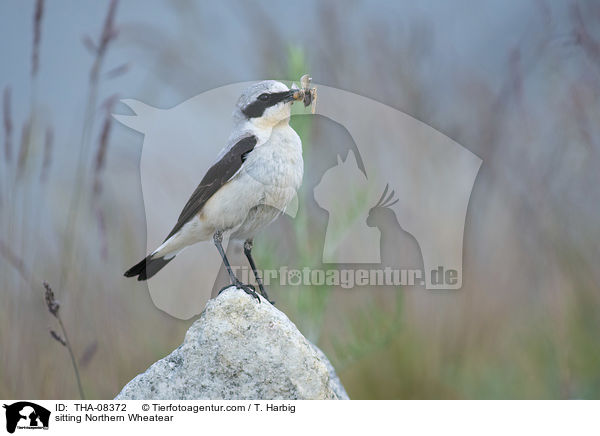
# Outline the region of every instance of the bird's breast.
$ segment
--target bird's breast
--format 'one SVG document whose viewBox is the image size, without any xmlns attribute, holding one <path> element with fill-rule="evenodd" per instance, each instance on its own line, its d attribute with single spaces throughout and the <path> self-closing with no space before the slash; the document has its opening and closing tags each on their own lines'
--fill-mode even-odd
<svg viewBox="0 0 600 436">
<path fill-rule="evenodd" d="M 245 167 L 246 173 L 263 185 L 265 189 L 277 189 L 286 188 L 299 189 L 302 180 L 303 170 L 303 161 L 301 151 L 302 150 L 283 142 L 275 143 L 272 140 L 254 149 L 248 156 Z"/>
<path fill-rule="evenodd" d="M 289 128 L 292 133 L 285 131 L 281 133 L 275 132 L 265 143 L 258 146 L 248 155 L 244 165 L 244 177 L 249 177 L 255 190 L 260 191 L 261 203 L 271 206 L 283 211 L 294 197 L 302 182 L 303 168 L 302 150 L 299 137 Z"/>
</svg>

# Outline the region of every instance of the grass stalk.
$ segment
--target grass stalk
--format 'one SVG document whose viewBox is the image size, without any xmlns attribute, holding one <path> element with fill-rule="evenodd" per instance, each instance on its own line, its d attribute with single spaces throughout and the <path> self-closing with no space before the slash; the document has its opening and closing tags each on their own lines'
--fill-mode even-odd
<svg viewBox="0 0 600 436">
<path fill-rule="evenodd" d="M 62 336 L 50 329 L 51 336 L 68 350 L 71 360 L 76 379 L 79 392 L 81 399 L 85 401 L 85 397 L 78 366 L 75 357 L 71 343 L 69 340 L 67 332 L 60 314 L 60 305 L 59 301 L 55 299 L 54 293 L 48 283 L 44 281 L 45 299 L 49 313 L 57 319 L 62 332 Z"/>
</svg>

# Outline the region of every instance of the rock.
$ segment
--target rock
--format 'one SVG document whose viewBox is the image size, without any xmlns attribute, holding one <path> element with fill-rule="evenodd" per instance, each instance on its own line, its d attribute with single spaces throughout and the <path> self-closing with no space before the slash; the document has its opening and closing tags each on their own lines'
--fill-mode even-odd
<svg viewBox="0 0 600 436">
<path fill-rule="evenodd" d="M 284 314 L 261 297 L 261 304 L 241 290 L 231 287 L 209 302 L 200 317 L 189 329 L 181 346 L 129 382 L 115 399 L 279 399 L 349 399 L 332 366 L 322 351 L 308 341 Z"/>
<path fill-rule="evenodd" d="M 337 374 L 333 366 L 328 359 L 322 350 L 315 345 L 308 341 L 317 354 L 317 356 L 326 366 L 328 371 L 329 377 L 329 386 L 333 391 L 337 397 L 337 399 L 346 400 L 350 399 Z"/>
</svg>

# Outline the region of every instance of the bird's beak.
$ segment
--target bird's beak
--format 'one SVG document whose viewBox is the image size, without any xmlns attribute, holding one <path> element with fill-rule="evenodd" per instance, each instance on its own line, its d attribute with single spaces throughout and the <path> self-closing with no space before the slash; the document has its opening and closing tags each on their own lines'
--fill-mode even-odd
<svg viewBox="0 0 600 436">
<path fill-rule="evenodd" d="M 304 96 L 304 91 L 300 89 L 291 89 L 288 94 L 288 96 L 285 101 L 298 101 L 303 100 Z"/>
</svg>

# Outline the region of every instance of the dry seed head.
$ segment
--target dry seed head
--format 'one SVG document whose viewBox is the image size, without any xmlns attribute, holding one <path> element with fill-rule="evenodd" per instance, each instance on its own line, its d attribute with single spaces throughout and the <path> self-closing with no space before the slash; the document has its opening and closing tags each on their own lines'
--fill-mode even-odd
<svg viewBox="0 0 600 436">
<path fill-rule="evenodd" d="M 60 308 L 60 303 L 56 300 L 53 292 L 51 288 L 48 283 L 44 281 L 43 285 L 45 289 L 45 300 L 49 311 L 53 316 L 58 317 L 58 313 Z"/>
<path fill-rule="evenodd" d="M 50 330 L 50 333 L 53 338 L 58 342 L 62 344 L 63 346 L 67 346 L 66 341 L 66 340 L 55 331 L 54 330 Z"/>
</svg>

